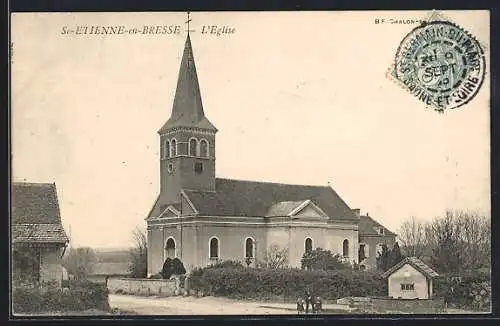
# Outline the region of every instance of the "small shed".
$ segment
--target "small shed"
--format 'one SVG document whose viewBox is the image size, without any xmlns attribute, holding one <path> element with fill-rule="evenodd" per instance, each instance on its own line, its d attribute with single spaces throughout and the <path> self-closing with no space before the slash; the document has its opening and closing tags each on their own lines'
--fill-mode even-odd
<svg viewBox="0 0 500 326">
<path fill-rule="evenodd" d="M 390 297 L 402 299 L 432 299 L 433 295 L 433 279 L 440 275 L 419 259 L 415 257 L 407 257 L 381 275 L 388 280 L 388 296 Z"/>
<path fill-rule="evenodd" d="M 60 286 L 63 278 L 62 257 L 69 241 L 62 224 L 57 191 L 55 183 L 36 183 L 12 182 L 11 226 L 12 256 L 12 275 L 15 280 L 36 284 L 55 281 Z"/>
</svg>

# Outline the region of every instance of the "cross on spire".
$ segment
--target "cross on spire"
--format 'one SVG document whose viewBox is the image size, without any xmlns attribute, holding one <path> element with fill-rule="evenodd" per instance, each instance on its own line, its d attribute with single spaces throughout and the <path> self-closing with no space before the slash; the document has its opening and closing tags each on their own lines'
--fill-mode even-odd
<svg viewBox="0 0 500 326">
<path fill-rule="evenodd" d="M 187 32 L 189 36 L 190 31 L 191 31 L 189 27 L 189 23 L 193 20 L 190 17 L 190 11 L 188 11 L 187 14 L 187 21 L 185 22 L 187 26 Z"/>
</svg>

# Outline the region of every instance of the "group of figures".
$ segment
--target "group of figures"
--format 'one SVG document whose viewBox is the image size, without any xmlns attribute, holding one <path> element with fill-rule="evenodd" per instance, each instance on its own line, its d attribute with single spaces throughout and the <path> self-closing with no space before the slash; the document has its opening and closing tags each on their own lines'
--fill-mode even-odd
<svg viewBox="0 0 500 326">
<path fill-rule="evenodd" d="M 313 314 L 320 313 L 322 310 L 322 301 L 320 297 L 312 295 L 310 291 L 308 289 L 305 294 L 305 299 L 301 297 L 298 298 L 297 303 L 297 310 L 298 314 L 308 314 L 309 312 L 309 307 L 311 307 L 311 311 Z"/>
</svg>

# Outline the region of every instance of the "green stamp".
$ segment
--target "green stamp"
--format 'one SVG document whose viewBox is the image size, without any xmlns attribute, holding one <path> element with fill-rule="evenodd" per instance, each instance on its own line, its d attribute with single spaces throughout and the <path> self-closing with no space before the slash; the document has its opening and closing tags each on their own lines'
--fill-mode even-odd
<svg viewBox="0 0 500 326">
<path fill-rule="evenodd" d="M 485 77 L 485 57 L 483 48 L 477 40 L 469 33 L 460 27 L 448 21 L 442 20 L 427 21 L 415 28 L 404 38 L 397 50 L 391 75 L 406 89 L 420 101 L 440 112 L 445 110 L 458 108 L 470 102 L 480 90 Z"/>
</svg>

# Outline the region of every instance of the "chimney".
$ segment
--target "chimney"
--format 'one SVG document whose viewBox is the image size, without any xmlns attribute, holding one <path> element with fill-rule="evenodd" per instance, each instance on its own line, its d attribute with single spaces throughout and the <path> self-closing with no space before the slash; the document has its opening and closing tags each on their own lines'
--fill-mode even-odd
<svg viewBox="0 0 500 326">
<path fill-rule="evenodd" d="M 359 219 L 360 215 L 360 209 L 358 208 L 354 209 L 352 209 L 352 211 Z"/>
</svg>

